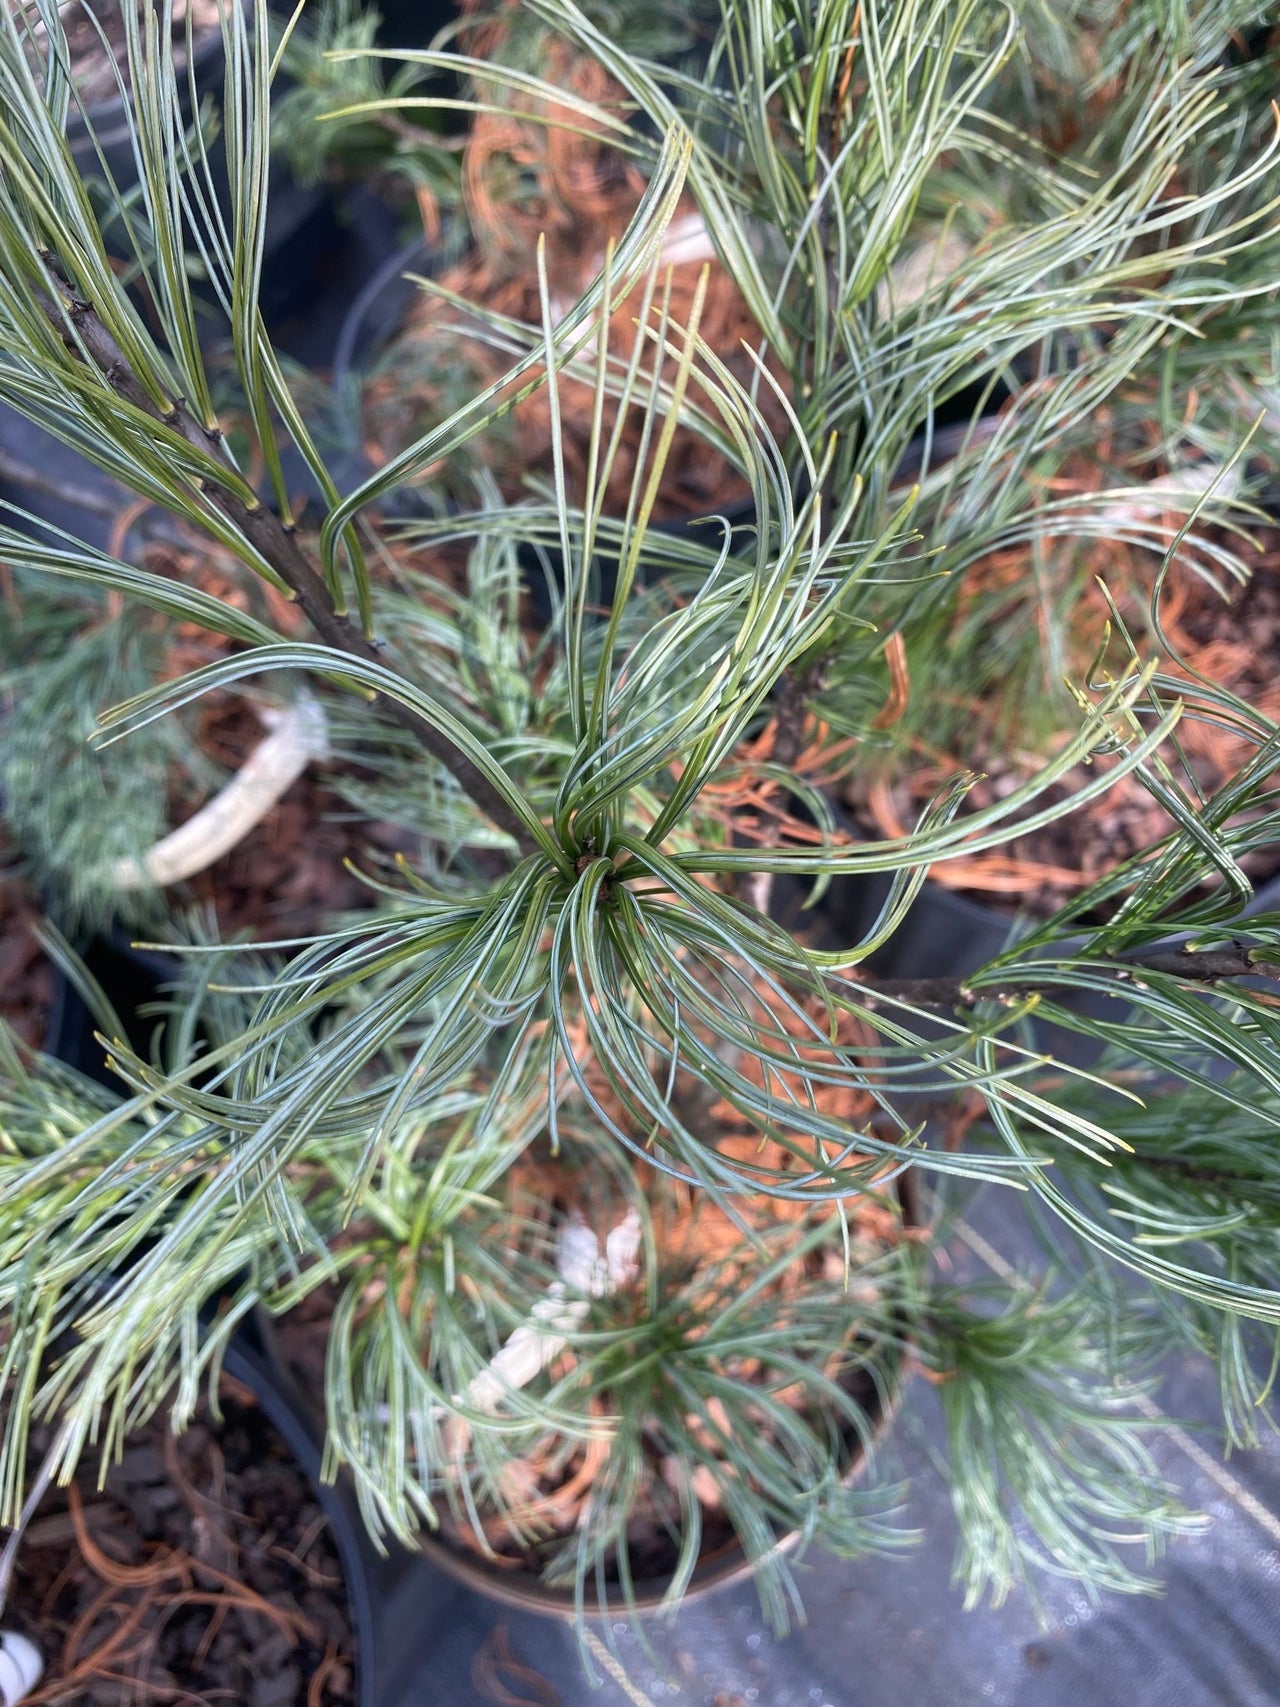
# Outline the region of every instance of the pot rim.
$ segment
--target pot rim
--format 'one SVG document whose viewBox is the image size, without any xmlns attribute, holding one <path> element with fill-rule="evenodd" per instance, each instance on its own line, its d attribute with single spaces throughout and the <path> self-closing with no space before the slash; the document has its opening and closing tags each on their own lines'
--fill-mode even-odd
<svg viewBox="0 0 1280 1707">
<path fill-rule="evenodd" d="M 1020 913 L 1041 924 L 1047 921 L 1025 909 L 1002 907 L 978 899 L 972 894 L 927 877 L 916 904 L 927 895 L 932 905 L 942 908 L 952 919 L 975 930 L 1002 927 L 1007 936 Z M 1241 910 L 1242 918 L 1280 909 L 1280 868 L 1254 886 L 1252 898 Z M 871 846 L 879 839 L 869 832 L 848 806 L 827 796 L 837 823 L 855 840 Z M 1158 948 L 1174 947 L 1196 936 L 1196 931 L 1171 931 L 1151 946 Z M 1073 932 L 1058 945 L 1064 949 L 1087 941 L 1091 933 L 1085 929 Z M 888 877 L 886 872 L 867 873 L 871 877 Z"/>
<path fill-rule="evenodd" d="M 433 1566 L 463 1586 L 515 1609 L 572 1623 L 580 1610 L 574 1589 L 542 1584 L 532 1572 L 489 1563 L 481 1552 L 466 1552 L 444 1540 L 438 1531 L 423 1530 L 418 1537 L 419 1551 Z M 709 1597 L 713 1592 L 750 1581 L 768 1560 L 790 1555 L 800 1543 L 800 1531 L 793 1529 L 779 1535 L 767 1553 L 756 1559 L 748 1557 L 737 1539 L 725 1543 L 697 1561 L 691 1579 L 677 1600 L 668 1605 L 671 1581 L 642 1581 L 627 1601 L 615 1596 L 612 1584 L 603 1599 L 587 1599 L 580 1611 L 587 1617 L 634 1615 L 649 1616 Z M 857 1480 L 895 1422 L 910 1363 L 911 1345 L 905 1334 L 897 1355 L 884 1373 L 889 1377 L 883 1390 L 877 1382 L 877 1407 L 868 1442 L 854 1452 L 841 1482 L 848 1487 Z M 909 1162 L 894 1180 L 905 1229 L 920 1229 L 925 1226 L 918 1174 Z"/>
<path fill-rule="evenodd" d="M 118 89 L 114 94 L 83 107 L 72 101 L 67 112 L 67 138 L 73 148 L 89 143 L 92 135 L 104 152 L 129 138 L 131 134 L 125 114 L 126 98 Z M 211 24 L 203 32 L 193 35 L 191 58 L 184 63 L 188 71 L 209 73 L 211 66 L 215 71 L 223 56 L 224 44 L 221 26 Z M 180 96 L 186 96 L 186 79 L 180 75 L 178 85 Z M 243 10 L 248 10 L 253 0 L 241 0 Z"/>
<path fill-rule="evenodd" d="M 353 1510 L 348 1484 L 324 1479 L 321 1448 L 307 1422 L 307 1407 L 290 1374 L 269 1344 L 255 1343 L 250 1327 L 242 1324 L 221 1352 L 221 1370 L 249 1389 L 314 1490 L 329 1525 L 339 1557 L 342 1579 L 341 1591 L 347 1601 L 353 1641 L 353 1699 L 358 1707 L 375 1707 L 375 1627 L 374 1578 L 369 1563 L 362 1526 Z"/>
<path fill-rule="evenodd" d="M 670 1583 L 644 1581 L 627 1601 L 614 1596 L 612 1583 L 604 1600 L 587 1598 L 581 1610 L 587 1618 L 638 1614 L 647 1617 L 707 1599 L 712 1593 L 753 1580 L 758 1570 L 770 1560 L 790 1555 L 800 1543 L 800 1531 L 793 1529 L 779 1535 L 767 1553 L 756 1559 L 748 1558 L 737 1539 L 723 1544 L 697 1562 L 691 1579 L 677 1599 L 668 1605 Z M 444 1541 L 437 1532 L 422 1531 L 417 1542 L 421 1555 L 434 1567 L 463 1586 L 515 1609 L 568 1622 L 575 1622 L 580 1612 L 574 1589 L 542 1584 L 534 1574 L 523 1569 L 510 1570 L 487 1562 L 482 1553 L 466 1553 Z M 909 1347 L 903 1347 L 892 1370 L 890 1387 L 879 1407 L 867 1447 L 858 1449 L 841 1481 L 847 1486 L 856 1481 L 896 1419 L 908 1367 Z"/>
</svg>

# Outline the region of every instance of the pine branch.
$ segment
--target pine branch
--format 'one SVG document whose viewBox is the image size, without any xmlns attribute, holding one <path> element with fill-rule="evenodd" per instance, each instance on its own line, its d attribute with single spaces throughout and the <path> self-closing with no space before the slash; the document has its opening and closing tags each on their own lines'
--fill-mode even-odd
<svg viewBox="0 0 1280 1707">
<path fill-rule="evenodd" d="M 381 649 L 336 608 L 328 587 L 302 550 L 294 532 L 265 502 L 245 503 L 230 486 L 203 482 L 204 495 L 284 581 L 320 639 L 333 649 L 368 663 L 382 664 Z M 207 427 L 197 420 L 181 398 L 173 399 L 165 410 L 158 406 L 135 374 L 120 347 L 91 304 L 79 297 L 54 269 L 53 256 L 43 256 L 61 300 L 34 286 L 35 300 L 72 353 L 94 365 L 118 397 L 176 433 L 203 456 L 214 455 L 231 470 L 220 429 Z M 412 709 L 396 700 L 384 701 L 392 717 L 449 773 L 480 810 L 514 841 L 523 857 L 536 851 L 536 845 L 518 817 L 481 771 Z"/>
<path fill-rule="evenodd" d="M 775 699 L 775 735 L 770 757 L 775 764 L 787 768 L 794 767 L 805 747 L 807 714 L 810 698 L 822 691 L 826 683 L 828 658 L 825 654 L 811 661 L 799 674 L 789 669 L 783 676 Z"/>
<path fill-rule="evenodd" d="M 1280 983 L 1280 965 L 1254 958 L 1252 949 L 1239 943 L 1226 948 L 1195 950 L 1188 947 L 1099 962 L 1115 971 L 1118 979 L 1135 980 L 1142 971 L 1166 974 L 1194 983 L 1210 985 L 1239 977 L 1263 977 Z M 934 978 L 876 979 L 867 990 L 867 999 L 873 1003 L 878 999 L 902 1001 L 919 1006 L 943 1008 L 970 1006 L 984 1000 L 1015 1001 L 1057 984 L 1074 988 L 1071 978 L 1027 980 L 1011 979 L 1008 983 L 975 985 L 960 977 L 947 976 Z"/>
</svg>

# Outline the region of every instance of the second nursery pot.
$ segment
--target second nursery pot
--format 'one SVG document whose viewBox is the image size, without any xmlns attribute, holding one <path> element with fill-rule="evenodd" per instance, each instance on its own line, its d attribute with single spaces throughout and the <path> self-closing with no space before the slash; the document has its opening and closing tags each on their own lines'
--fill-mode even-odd
<svg viewBox="0 0 1280 1707">
<path fill-rule="evenodd" d="M 974 557 L 939 591 L 930 589 L 897 628 L 885 623 L 886 698 L 841 786 L 847 834 L 901 840 L 945 789 L 964 786 L 966 814 L 1026 805 L 1002 826 L 998 843 L 955 848 L 928 886 L 951 890 L 956 901 L 931 903 L 950 924 L 945 940 L 994 937 L 980 922 L 984 915 L 1000 926 L 1052 916 L 1067 906 L 1088 925 L 1109 914 L 1115 900 L 1078 899 L 1122 871 L 1149 870 L 1154 855 L 1188 814 L 1234 826 L 1233 858 L 1255 884 L 1265 887 L 1275 875 L 1280 853 L 1236 808 L 1229 785 L 1267 737 L 1277 670 L 1275 638 L 1280 591 L 1266 534 L 1244 536 L 1233 557 L 1193 508 L 1213 483 L 1229 506 L 1234 490 L 1213 462 L 1180 460 L 1170 452 L 1153 464 L 1159 474 L 1124 488 L 1082 457 L 1065 463 L 1050 488 L 1063 493 L 1078 531 L 1031 528 Z M 1078 742 L 1081 708 L 1099 681 L 1137 681 L 1139 669 L 1152 671 L 1165 710 L 1181 704 L 1185 715 L 1152 736 L 1164 735 L 1145 765 L 1126 774 L 1098 731 L 1086 747 Z M 897 977 L 929 975 L 928 936 L 909 922 L 888 947 Z M 848 713 L 840 681 L 815 695 L 814 712 L 839 726 Z M 991 955 L 977 942 L 971 965 L 961 949 L 952 971 L 966 971 Z M 1225 688 L 1246 711 L 1226 715 L 1215 695 Z M 1019 503 L 1040 495 L 1038 481 L 1029 481 Z M 1187 905 L 1187 896 L 1174 893 L 1165 905 Z M 889 974 L 885 960 L 872 959 L 872 969 Z"/>
<path fill-rule="evenodd" d="M 697 1503 L 700 1555 L 679 1592 L 682 1600 L 741 1582 L 761 1567 L 762 1532 L 754 1531 L 753 1560 L 734 1531 L 733 1481 L 760 1468 L 773 1563 L 799 1545 L 801 1512 L 820 1543 L 828 1510 L 857 1502 L 856 1487 L 895 1409 L 911 1329 L 904 1282 L 921 1226 L 915 1174 L 909 1167 L 846 1213 L 850 1270 L 833 1221 L 784 1200 L 744 1200 L 750 1239 L 706 1195 L 648 1180 L 649 1239 L 633 1209 L 618 1220 L 623 1199 L 600 1183 L 602 1152 L 571 1140 L 559 1156 L 537 1140 L 513 1166 L 506 1217 L 480 1230 L 503 1267 L 539 1272 L 528 1252 L 556 1243 L 556 1277 L 529 1319 L 473 1378 L 442 1438 L 462 1451 L 457 1432 L 544 1372 L 570 1396 L 578 1358 L 588 1363 L 604 1343 L 607 1362 L 590 1367 L 591 1403 L 578 1409 L 599 1422 L 598 1434 L 554 1440 L 534 1427 L 525 1456 L 512 1455 L 518 1536 L 444 1486 L 433 1492 L 441 1527 L 423 1531 L 420 1552 L 392 1544 L 384 1557 L 363 1527 L 354 1479 L 343 1469 L 324 1496 L 339 1542 L 363 1649 L 407 1679 L 422 1675 L 398 1646 L 411 1637 L 368 1633 L 387 1583 L 430 1601 L 442 1581 L 516 1608 L 560 1618 L 657 1609 L 669 1598 L 677 1553 L 661 1529 L 672 1484 Z M 333 1329 L 348 1304 L 376 1320 L 385 1296 L 375 1273 L 343 1297 L 313 1292 L 325 1315 L 259 1313 L 241 1349 L 261 1370 L 250 1384 L 310 1475 L 318 1475 L 327 1421 L 317 1396 L 350 1355 L 362 1356 L 359 1326 Z M 656 1408 L 632 1442 L 647 1461 L 648 1489 L 626 1512 L 625 1551 L 617 1582 L 603 1566 L 579 1589 L 534 1574 L 555 1553 L 533 1534 L 556 1525 L 570 1541 L 600 1475 L 608 1482 L 613 1441 L 646 1399 Z M 175 970 L 167 957 L 141 956 L 119 935 L 96 946 L 88 963 L 140 1052 L 147 1053 L 155 1021 L 145 1012 Z M 63 985 L 51 1039 L 62 1059 L 92 1072 L 98 1063 L 88 1012 L 77 991 Z M 822 1496 L 808 1510 L 806 1489 L 768 1493 L 768 1475 L 809 1451 Z M 761 1136 L 719 1108 L 722 1152 L 747 1161 L 761 1152 Z M 720 1452 L 750 1423 L 757 1435 L 740 1471 L 724 1463 Z M 758 1308 L 735 1337 L 718 1338 L 742 1299 L 759 1289 Z M 418 1700 L 363 1682 L 362 1707 Z M 662 1253 L 656 1299 L 642 1278 L 650 1249 Z M 829 1113 L 852 1120 L 858 1112 L 832 1097 Z M 414 1252 L 403 1252 L 404 1286 L 412 1284 Z M 358 1385 L 342 1402 L 362 1415 Z M 647 1357 L 654 1380 L 633 1380 Z M 598 1244 L 587 1221 L 601 1229 L 619 1221 Z M 329 1443 L 341 1461 L 345 1431 Z M 784 1522 L 789 1491 L 796 1516 Z"/>
<path fill-rule="evenodd" d="M 269 1320 L 252 1315 L 237 1328 L 222 1357 L 225 1373 L 248 1388 L 308 1480 L 326 1516 L 339 1557 L 354 1646 L 353 1707 L 422 1707 L 426 1679 L 434 1676 L 432 1655 L 439 1631 L 458 1615 L 457 1590 L 450 1577 L 439 1572 L 428 1555 L 402 1547 L 380 1548 L 369 1538 L 348 1477 L 326 1478 L 323 1474 L 324 1418 L 275 1352 Z M 171 959 L 135 949 L 118 929 L 94 940 L 83 955 L 84 966 L 115 1009 L 131 1042 L 143 1052 L 155 1023 L 145 1012 L 175 975 Z M 119 1091 L 121 1082 L 104 1065 L 87 1002 L 61 971 L 55 969 L 55 990 L 45 1051 L 96 1081 Z"/>
<path fill-rule="evenodd" d="M 115 929 L 94 939 L 85 949 L 80 959 L 86 973 L 99 985 L 122 1022 L 130 1041 L 145 1053 L 150 1023 L 142 1011 L 175 975 L 175 963 L 167 958 L 132 946 L 123 930 Z M 54 971 L 53 996 L 43 1051 L 107 1088 L 121 1090 L 121 1080 L 107 1067 L 102 1046 L 94 1039 L 95 1023 L 84 995 L 60 967 Z"/>
<path fill-rule="evenodd" d="M 342 230 L 332 191 L 326 184 L 300 184 L 280 157 L 271 161 L 270 192 L 262 236 L 260 308 L 269 327 L 289 333 L 301 315 L 309 311 L 341 252 L 351 249 L 350 237 Z M 138 143 L 130 96 L 121 92 L 113 71 L 91 71 L 83 105 L 72 103 L 67 120 L 67 139 L 75 164 L 87 183 L 108 185 L 108 205 L 139 190 Z M 175 85 L 181 123 L 189 129 L 206 108 L 222 108 L 227 58 L 217 11 L 196 26 L 188 59 L 181 8 L 176 7 L 172 50 L 177 66 Z M 88 10 L 73 6 L 63 22 L 75 34 L 70 43 L 73 76 L 79 59 L 91 53 L 104 60 L 108 45 L 121 66 L 125 55 L 123 35 L 114 40 L 111 27 L 121 19 L 121 6 L 114 2 Z M 204 149 L 208 182 L 217 186 L 223 219 L 230 220 L 225 136 L 220 124 L 205 126 Z M 134 250 L 118 213 L 104 221 L 103 234 L 108 251 L 118 259 L 132 260 Z M 97 30 L 108 31 L 105 45 Z M 277 91 L 287 82 L 278 78 Z"/>
<path fill-rule="evenodd" d="M 888 941 L 860 964 L 873 980 L 920 980 L 962 978 L 986 966 L 1010 946 L 1018 923 L 1016 916 L 927 878 L 903 921 Z M 873 929 L 890 893 L 891 877 L 887 872 L 832 877 L 819 908 L 821 934 L 833 946 L 848 947 L 866 938 Z M 1096 1060 L 1103 1047 L 1098 1039 L 1039 1018 L 1032 1022 L 1035 1045 L 1069 1066 L 1087 1066 Z M 1065 1004 L 1072 1012 L 1091 1019 L 1116 1021 L 1124 992 L 1118 984 L 1110 995 L 1086 988 L 1074 988 Z M 1280 878 L 1278 874 L 1259 886 L 1243 914 L 1247 917 L 1280 911 Z M 864 841 L 864 833 L 848 814 L 832 805 L 838 830 L 850 841 Z M 1191 939 L 1185 931 L 1148 946 L 1149 953 L 1180 948 Z M 1083 933 L 1056 944 L 1055 953 L 1066 958 L 1085 945 L 1088 939 Z"/>
<path fill-rule="evenodd" d="M 108 29 L 114 21 L 122 30 L 120 4 L 98 6 L 99 19 L 77 7 L 64 9 L 73 77 L 83 90 L 80 106 L 73 102 L 67 117 L 67 140 L 77 167 L 87 181 L 109 178 L 122 193 L 136 186 L 138 168 L 128 104 L 117 83 L 113 62 L 123 64 L 123 39 L 112 41 Z M 224 42 L 217 20 L 194 29 L 189 61 L 179 8 L 175 7 L 173 54 L 177 67 L 176 84 L 184 122 L 189 125 L 202 102 L 220 97 L 225 63 Z M 100 70 L 93 72 L 91 59 L 100 63 Z M 95 25 L 108 31 L 105 40 Z M 218 151 L 222 145 L 215 140 L 211 148 Z"/>
<path fill-rule="evenodd" d="M 477 1203 L 475 1227 L 452 1223 L 458 1289 L 452 1303 L 428 1273 L 437 1241 L 429 1220 L 444 1190 L 424 1172 L 421 1259 L 402 1247 L 367 1266 L 360 1213 L 351 1221 L 339 1284 L 305 1291 L 269 1330 L 274 1353 L 307 1390 L 327 1389 L 333 1455 L 350 1460 L 375 1520 L 391 1510 L 402 1452 L 418 1462 L 408 1484 L 418 1513 L 429 1497 L 439 1527 L 418 1522 L 425 1557 L 458 1583 L 512 1607 L 566 1619 L 645 1612 L 778 1568 L 801 1539 L 857 1549 L 858 1482 L 895 1405 L 910 1328 L 907 1300 L 919 1219 L 911 1171 L 847 1209 L 847 1253 L 831 1218 L 792 1202 L 738 1201 L 746 1233 L 707 1195 L 651 1181 L 628 1207 L 598 1146 L 564 1135 L 556 1155 L 536 1139 L 501 1182 L 502 1207 Z M 474 1361 L 470 1346 L 485 1339 L 481 1320 L 468 1329 L 463 1365 L 455 1362 L 459 1326 L 509 1274 L 519 1315 L 505 1309 L 488 1363 Z M 777 1141 L 725 1131 L 723 1154 L 777 1160 Z M 387 1389 L 385 1359 L 394 1344 L 404 1373 Z M 554 1269 L 529 1254 L 555 1244 Z"/>
<path fill-rule="evenodd" d="M 584 1604 L 574 1586 L 543 1582 L 528 1569 L 514 1567 L 510 1554 L 485 1551 L 468 1525 L 445 1520 L 439 1530 L 424 1533 L 421 1542 L 425 1555 L 442 1571 L 470 1589 L 512 1607 L 535 1614 L 571 1620 L 581 1616 Z M 869 1457 L 892 1424 L 906 1361 L 905 1340 L 893 1357 L 873 1373 L 857 1369 L 848 1383 L 849 1393 L 865 1411 L 866 1432 L 846 1437 L 848 1456 L 842 1479 L 842 1493 L 851 1495 L 866 1471 Z M 735 1537 L 709 1547 L 702 1553 L 679 1597 L 682 1604 L 752 1581 L 762 1561 L 750 1559 Z M 672 1584 L 670 1572 L 637 1577 L 624 1596 L 618 1584 L 611 1584 L 595 1607 L 592 1601 L 600 1591 L 595 1580 L 586 1584 L 586 1609 L 625 1615 L 629 1610 L 650 1615 L 668 1604 Z M 897 1181 L 902 1224 L 905 1229 L 920 1228 L 915 1176 L 908 1170 Z M 776 1559 L 795 1553 L 801 1539 L 798 1529 L 778 1530 L 771 1551 Z"/>
<path fill-rule="evenodd" d="M 316 1436 L 309 1408 L 297 1389 L 266 1348 L 253 1322 L 241 1329 L 226 1350 L 225 1372 L 246 1385 L 313 1485 L 331 1529 L 341 1564 L 355 1648 L 352 1699 L 355 1707 L 396 1707 L 404 1698 L 388 1692 L 382 1681 L 388 1666 L 403 1666 L 405 1644 L 415 1647 L 409 1669 L 420 1670 L 429 1665 L 429 1656 L 417 1650 L 420 1626 L 404 1621 L 386 1628 L 377 1614 L 386 1597 L 416 1563 L 408 1554 L 393 1559 L 378 1555 L 367 1538 L 348 1485 L 322 1478 L 322 1443 Z M 415 1588 L 425 1612 L 438 1585 L 430 1573 L 418 1567 Z"/>
</svg>

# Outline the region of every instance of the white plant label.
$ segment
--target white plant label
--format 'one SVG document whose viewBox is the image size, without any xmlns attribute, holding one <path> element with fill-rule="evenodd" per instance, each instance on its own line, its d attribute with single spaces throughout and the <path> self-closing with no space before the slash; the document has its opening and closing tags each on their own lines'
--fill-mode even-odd
<svg viewBox="0 0 1280 1707">
<path fill-rule="evenodd" d="M 327 723 L 321 704 L 306 694 L 286 709 L 259 707 L 259 716 L 269 732 L 228 784 L 185 823 L 165 836 L 141 857 L 126 856 L 114 863 L 113 876 L 116 888 L 131 891 L 151 884 L 168 885 L 192 876 L 238 845 L 274 806 L 312 760 L 324 759 L 329 751 Z"/>
<path fill-rule="evenodd" d="M 0 1707 L 15 1707 L 33 1691 L 43 1675 L 44 1663 L 40 1650 L 26 1637 L 13 1631 L 0 1631 Z"/>
<path fill-rule="evenodd" d="M 564 1222 L 558 1241 L 557 1268 L 561 1279 L 551 1284 L 546 1297 L 533 1305 L 530 1322 L 520 1325 L 486 1367 L 470 1384 L 464 1396 L 467 1403 L 487 1411 L 495 1408 L 507 1392 L 527 1385 L 559 1355 L 566 1343 L 565 1336 L 581 1324 L 590 1309 L 586 1298 L 565 1299 L 566 1286 L 591 1297 L 603 1297 L 635 1280 L 642 1225 L 634 1207 L 607 1235 L 603 1258 L 597 1237 L 576 1212 Z"/>
</svg>

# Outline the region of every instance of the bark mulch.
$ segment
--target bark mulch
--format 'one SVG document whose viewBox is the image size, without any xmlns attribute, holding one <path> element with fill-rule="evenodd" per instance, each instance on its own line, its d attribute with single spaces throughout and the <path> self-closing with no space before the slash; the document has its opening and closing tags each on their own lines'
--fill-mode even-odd
<svg viewBox="0 0 1280 1707">
<path fill-rule="evenodd" d="M 122 1707 L 142 1701 L 189 1707 L 227 1703 L 242 1707 L 332 1707 L 354 1701 L 353 1641 L 336 1550 L 313 1489 L 247 1390 L 224 1377 L 220 1422 L 205 1407 L 184 1434 L 174 1437 L 163 1414 L 132 1436 L 99 1488 L 96 1457 L 87 1453 L 69 1487 L 50 1489 L 25 1536 L 4 1620 L 34 1640 L 46 1656 L 46 1676 L 25 1707 Z M 48 1430 L 33 1440 L 31 1471 L 48 1443 Z"/>
<path fill-rule="evenodd" d="M 7 869 L 10 854 L 0 828 L 0 1016 L 28 1046 L 38 1047 L 45 1036 L 53 993 L 53 972 L 33 934 L 42 912 L 35 890 L 12 869 Z"/>
<path fill-rule="evenodd" d="M 1130 774 L 1087 807 L 1037 829 L 1015 835 L 1000 849 L 947 861 L 932 868 L 932 879 L 992 905 L 1022 908 L 1047 917 L 1089 883 L 1157 843 L 1173 829 L 1173 820 L 1137 777 Z M 1161 604 L 1161 625 L 1175 655 L 1161 664 L 1191 705 L 1205 694 L 1199 676 L 1227 690 L 1265 718 L 1280 720 L 1280 530 L 1263 530 L 1250 557 L 1250 580 L 1225 599 L 1203 580 L 1186 573 L 1171 577 Z M 965 811 L 980 810 L 1010 793 L 1043 766 L 1045 754 L 1018 748 L 1017 733 L 996 726 L 1010 708 L 973 702 L 966 725 L 966 750 L 940 749 L 918 737 L 889 770 L 855 770 L 844 797 L 872 835 L 903 836 L 925 806 L 958 771 L 978 772 L 980 779 L 966 797 Z M 1183 764 L 1206 797 L 1222 787 L 1257 751 L 1247 738 L 1193 712 L 1175 730 L 1180 756 L 1165 752 L 1183 791 L 1191 789 Z M 1100 595 L 1091 589 L 1081 601 L 1081 654 L 1074 677 L 1079 680 L 1108 615 Z M 1147 593 L 1137 575 L 1127 583 L 1113 561 L 1113 589 L 1139 637 Z M 1096 756 L 1089 768 L 1077 767 L 1042 795 L 1043 805 L 1065 800 L 1116 761 Z M 1256 885 L 1280 868 L 1280 850 L 1264 848 L 1245 856 L 1240 863 Z M 900 704 L 912 690 L 907 680 L 897 696 Z"/>
</svg>

